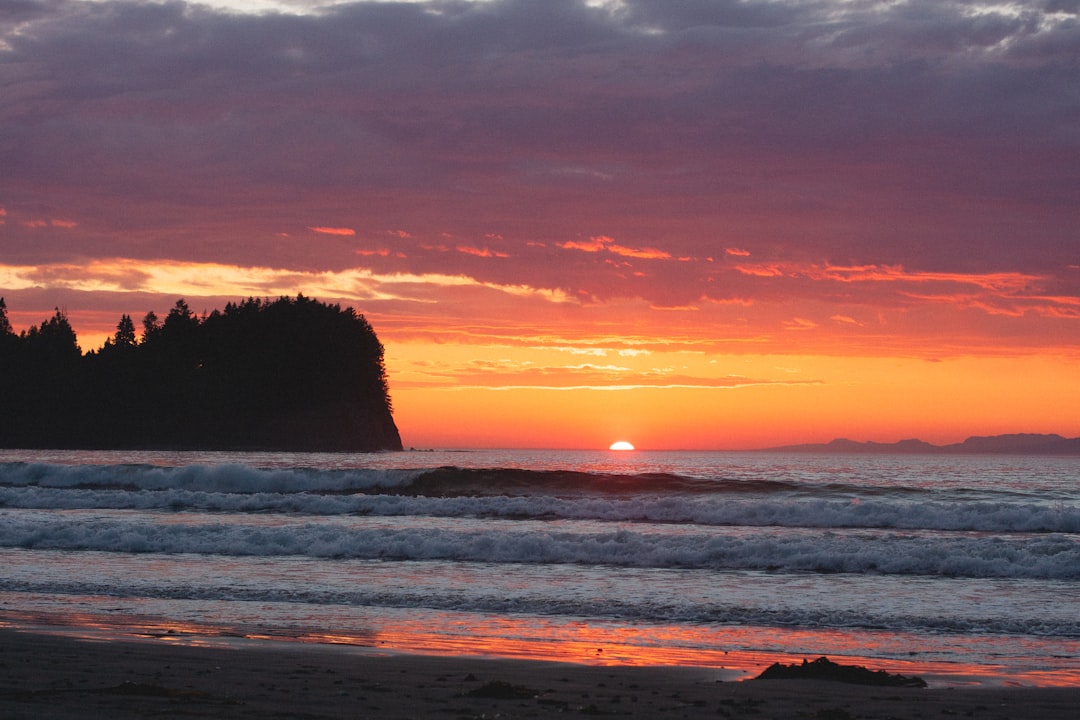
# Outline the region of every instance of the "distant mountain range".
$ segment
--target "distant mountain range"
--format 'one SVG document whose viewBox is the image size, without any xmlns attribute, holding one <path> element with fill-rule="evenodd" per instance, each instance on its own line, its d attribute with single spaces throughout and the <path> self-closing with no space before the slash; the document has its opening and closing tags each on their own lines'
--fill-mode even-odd
<svg viewBox="0 0 1080 720">
<path fill-rule="evenodd" d="M 935 445 L 916 439 L 902 440 L 894 443 L 862 442 L 845 439 L 836 439 L 826 443 L 793 445 L 767 448 L 772 452 L 830 453 L 930 454 L 1002 454 L 1025 455 L 1080 455 L 1080 438 L 1066 438 L 1056 434 L 1042 434 L 1021 433 L 992 436 L 971 437 L 960 443 L 945 445 Z"/>
</svg>

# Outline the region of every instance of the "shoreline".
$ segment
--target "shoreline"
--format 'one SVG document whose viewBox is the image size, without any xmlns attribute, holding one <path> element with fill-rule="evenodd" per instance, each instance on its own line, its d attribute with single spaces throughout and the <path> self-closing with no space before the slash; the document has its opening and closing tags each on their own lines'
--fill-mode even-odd
<svg viewBox="0 0 1080 720">
<path fill-rule="evenodd" d="M 908 688 L 860 686 L 821 680 L 749 680 L 733 682 L 718 668 L 601 666 L 524 660 L 408 654 L 361 647 L 261 641 L 202 647 L 186 637 L 183 645 L 167 638 L 116 640 L 89 639 L 0 627 L 0 716 L 11 719 L 108 717 L 113 720 L 159 715 L 228 718 L 278 717 L 283 718 L 553 717 L 578 714 L 649 718 L 708 718 L 753 716 L 760 719 L 800 717 L 910 720 L 947 715 L 987 718 L 1036 717 L 1045 720 L 1072 718 L 1080 701 L 1080 687 L 950 687 Z"/>
<path fill-rule="evenodd" d="M 975 688 L 1080 687 L 1080 674 L 1075 667 L 1045 666 L 1023 668 L 991 662 L 966 662 L 927 658 L 869 655 L 858 652 L 860 647 L 848 645 L 827 633 L 814 640 L 804 637 L 800 643 L 804 650 L 764 649 L 759 636 L 756 650 L 753 635 L 726 637 L 728 649 L 622 642 L 618 634 L 592 633 L 580 627 L 576 638 L 547 639 L 522 627 L 507 634 L 479 625 L 464 633 L 448 633 L 432 628 L 441 621 L 430 617 L 416 624 L 403 617 L 386 617 L 372 627 L 358 628 L 342 618 L 323 618 L 325 629 L 292 627 L 288 628 L 171 621 L 163 616 L 126 616 L 81 612 L 73 614 L 11 610 L 0 616 L 0 633 L 6 630 L 99 643 L 145 643 L 223 649 L 295 650 L 305 648 L 358 654 L 422 656 L 532 662 L 581 667 L 629 667 L 692 669 L 707 671 L 723 682 L 741 682 L 755 678 L 773 664 L 790 665 L 825 657 L 840 665 L 921 678 L 933 689 Z M 459 626 L 465 618 L 441 620 Z"/>
</svg>

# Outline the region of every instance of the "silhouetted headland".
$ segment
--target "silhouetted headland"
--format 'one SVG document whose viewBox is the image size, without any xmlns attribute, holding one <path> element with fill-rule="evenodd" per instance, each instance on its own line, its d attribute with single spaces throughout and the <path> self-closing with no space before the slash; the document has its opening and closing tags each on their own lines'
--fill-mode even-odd
<svg viewBox="0 0 1080 720">
<path fill-rule="evenodd" d="M 101 349 L 83 354 L 64 311 L 37 326 L 16 335 L 9 322 L 2 297 L 0 308 L 0 447 L 116 449 L 155 448 L 182 449 L 248 449 L 364 452 L 403 449 L 399 433 L 393 419 L 381 344 L 363 314 L 300 296 L 272 301 L 249 299 L 197 317 L 181 298 L 162 321 L 152 311 L 143 318 L 141 339 L 130 316 L 122 315 L 115 334 Z"/>
<path fill-rule="evenodd" d="M 895 443 L 862 442 L 845 439 L 836 439 L 826 443 L 793 445 L 769 448 L 769 452 L 839 453 L 922 454 L 1004 454 L 1027 455 L 1080 455 L 1080 438 L 1068 438 L 1055 434 L 1016 433 L 993 436 L 981 436 L 971 437 L 960 443 L 944 445 L 935 445 L 916 439 L 903 440 Z"/>
</svg>

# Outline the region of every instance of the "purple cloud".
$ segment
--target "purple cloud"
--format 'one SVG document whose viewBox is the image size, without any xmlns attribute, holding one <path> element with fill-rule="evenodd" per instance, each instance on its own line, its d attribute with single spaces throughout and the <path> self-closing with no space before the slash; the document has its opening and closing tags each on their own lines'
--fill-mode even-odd
<svg viewBox="0 0 1080 720">
<path fill-rule="evenodd" d="M 0 11 L 0 202 L 9 211 L 0 235 L 3 261 L 30 263 L 117 256 L 338 269 L 362 263 L 382 271 L 457 272 L 493 282 L 533 284 L 604 296 L 636 294 L 659 305 L 678 305 L 715 292 L 715 273 L 676 258 L 723 258 L 727 247 L 744 248 L 760 260 L 902 265 L 912 271 L 1036 271 L 1075 293 L 1075 275 L 1061 272 L 1073 261 L 1080 218 L 1079 25 L 1076 2 L 1032 3 L 974 12 L 964 3 L 923 0 L 885 6 L 875 3 L 633 0 L 594 8 L 578 0 L 343 4 L 310 14 L 237 14 L 184 3 L 18 1 Z M 628 256 L 620 266 L 594 254 L 559 252 L 558 246 L 604 236 L 623 248 L 649 248 L 672 256 L 665 264 Z M 424 252 L 423 246 L 484 248 L 488 234 L 500 234 L 504 263 L 469 252 Z M 311 228 L 358 228 L 350 238 L 309 237 Z M 29 228 L 22 222 L 61 217 L 75 228 Z M 403 227 L 412 237 L 378 237 L 379 254 L 360 242 Z"/>
</svg>

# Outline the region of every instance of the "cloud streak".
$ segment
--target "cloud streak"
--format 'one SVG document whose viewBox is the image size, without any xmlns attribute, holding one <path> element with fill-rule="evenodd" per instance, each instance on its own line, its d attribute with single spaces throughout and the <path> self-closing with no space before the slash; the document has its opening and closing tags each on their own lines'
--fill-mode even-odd
<svg viewBox="0 0 1080 720">
<path fill-rule="evenodd" d="M 356 235 L 356 229 L 344 227 L 332 227 L 318 226 L 307 228 L 314 233 L 347 237 L 351 237 Z"/>
</svg>

